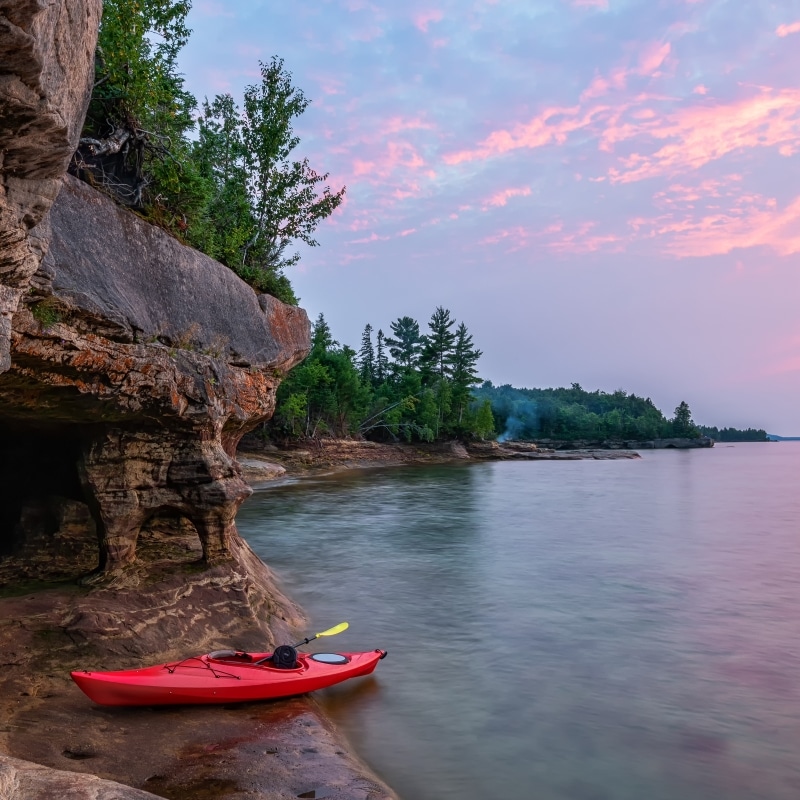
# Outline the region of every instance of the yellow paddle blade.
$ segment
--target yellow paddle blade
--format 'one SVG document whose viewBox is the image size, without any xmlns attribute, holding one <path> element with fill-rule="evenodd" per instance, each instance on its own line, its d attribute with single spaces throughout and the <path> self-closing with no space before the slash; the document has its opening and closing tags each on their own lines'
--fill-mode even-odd
<svg viewBox="0 0 800 800">
<path fill-rule="evenodd" d="M 349 622 L 343 622 L 325 631 L 315 634 L 314 639 L 322 636 L 328 636 L 335 635 L 344 631 L 349 627 Z"/>
</svg>

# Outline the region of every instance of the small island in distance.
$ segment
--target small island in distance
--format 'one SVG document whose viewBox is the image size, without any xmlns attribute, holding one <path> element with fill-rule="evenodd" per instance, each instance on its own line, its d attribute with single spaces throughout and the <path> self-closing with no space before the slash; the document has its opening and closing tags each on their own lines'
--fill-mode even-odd
<svg viewBox="0 0 800 800">
<path fill-rule="evenodd" d="M 718 442 L 763 442 L 770 441 L 770 435 L 765 430 L 752 428 L 742 429 L 730 428 L 728 427 L 720 429 L 713 427 L 698 425 L 698 429 L 702 434 L 711 438 Z"/>
</svg>

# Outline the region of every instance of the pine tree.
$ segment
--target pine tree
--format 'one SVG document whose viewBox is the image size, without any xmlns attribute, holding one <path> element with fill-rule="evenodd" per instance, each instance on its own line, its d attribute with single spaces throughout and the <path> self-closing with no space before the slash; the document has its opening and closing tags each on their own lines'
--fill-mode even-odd
<svg viewBox="0 0 800 800">
<path fill-rule="evenodd" d="M 456 330 L 452 361 L 453 406 L 456 413 L 458 424 L 463 421 L 465 411 L 471 398 L 470 393 L 471 387 L 481 382 L 477 375 L 476 364 L 483 352 L 474 347 L 472 335 L 468 333 L 466 325 L 462 322 Z"/>
<path fill-rule="evenodd" d="M 375 354 L 372 342 L 372 326 L 368 323 L 365 327 L 362 336 L 362 343 L 358 358 L 359 371 L 362 382 L 366 385 L 374 385 L 376 375 Z"/>
<path fill-rule="evenodd" d="M 430 333 L 425 336 L 422 354 L 422 361 L 429 371 L 440 379 L 449 378 L 452 374 L 452 362 L 456 335 L 451 329 L 456 321 L 450 317 L 450 311 L 439 306 L 434 312 L 429 323 L 429 329 Z"/>
<path fill-rule="evenodd" d="M 675 415 L 672 421 L 672 426 L 673 432 L 676 436 L 687 437 L 695 437 L 700 434 L 692 419 L 691 412 L 688 405 L 684 400 L 679 405 L 675 410 Z"/>
<path fill-rule="evenodd" d="M 386 338 L 386 343 L 389 347 L 389 353 L 401 370 L 406 372 L 415 370 L 418 366 L 422 347 L 422 338 L 419 327 L 419 323 L 415 320 L 408 316 L 404 316 L 391 323 L 390 327 L 395 338 Z"/>
<path fill-rule="evenodd" d="M 339 344 L 332 337 L 331 330 L 321 312 L 313 325 L 312 336 L 312 346 L 311 355 L 319 356 L 330 350 Z"/>
<path fill-rule="evenodd" d="M 379 329 L 377 335 L 377 343 L 375 365 L 375 380 L 377 385 L 384 383 L 388 376 L 388 359 L 385 350 L 385 338 L 382 329 Z"/>
</svg>

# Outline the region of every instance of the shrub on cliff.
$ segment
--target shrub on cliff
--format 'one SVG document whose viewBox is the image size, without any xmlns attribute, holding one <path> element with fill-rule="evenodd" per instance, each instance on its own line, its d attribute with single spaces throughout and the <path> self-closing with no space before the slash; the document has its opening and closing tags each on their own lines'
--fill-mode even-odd
<svg viewBox="0 0 800 800">
<path fill-rule="evenodd" d="M 192 141 L 197 104 L 178 70 L 177 57 L 191 33 L 185 24 L 191 0 L 104 0 L 96 57 L 96 79 L 80 145 L 70 170 L 177 236 L 230 267 L 253 287 L 296 305 L 297 300 L 283 269 L 298 262 L 300 254 L 287 252 L 296 239 L 315 247 L 314 229 L 340 205 L 345 189 L 334 192 L 322 185 L 328 176 L 314 171 L 305 159 L 294 159 L 291 154 L 299 142 L 292 129 L 292 120 L 304 112 L 309 102 L 277 56 L 261 66 L 261 83 L 245 89 L 242 111 L 230 95 L 221 95 L 203 105 L 197 141 Z"/>
<path fill-rule="evenodd" d="M 298 239 L 310 246 L 319 244 L 312 235 L 318 224 L 339 206 L 345 193 L 344 187 L 334 194 L 328 186 L 320 187 L 329 177 L 312 169 L 307 159 L 297 160 L 291 155 L 299 142 L 292 129 L 293 120 L 304 112 L 309 102 L 301 90 L 292 85 L 292 78 L 281 59 L 273 57 L 269 63 L 260 63 L 261 83 L 246 87 L 241 111 L 230 94 L 217 95 L 211 103 L 206 99 L 199 122 L 199 138 L 192 151 L 195 163 L 210 187 L 210 195 L 204 212 L 189 229 L 188 238 L 192 243 L 230 267 L 253 286 L 290 302 L 296 302 L 283 270 L 299 261 L 300 253 L 287 253 L 289 246 Z"/>
<path fill-rule="evenodd" d="M 142 211 L 167 228 L 179 232 L 186 219 L 199 211 L 205 204 L 207 191 L 191 161 L 188 134 L 194 127 L 195 98 L 186 90 L 177 66 L 177 56 L 190 36 L 185 21 L 191 4 L 186 0 L 104 0 L 95 61 L 95 83 L 80 145 L 72 164 L 72 171 L 105 189 L 118 201 Z"/>
</svg>

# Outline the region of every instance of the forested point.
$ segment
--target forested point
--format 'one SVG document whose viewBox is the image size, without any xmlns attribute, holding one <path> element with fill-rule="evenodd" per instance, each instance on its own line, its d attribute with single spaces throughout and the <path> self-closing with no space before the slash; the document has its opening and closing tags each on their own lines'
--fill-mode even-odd
<svg viewBox="0 0 800 800">
<path fill-rule="evenodd" d="M 264 435 L 280 444 L 324 437 L 365 439 L 375 441 L 429 442 L 452 439 L 473 440 L 633 440 L 639 441 L 669 438 L 697 438 L 712 430 L 695 425 L 688 403 L 682 401 L 668 420 L 651 400 L 620 390 L 610 393 L 584 390 L 577 382 L 569 388 L 545 389 L 518 389 L 509 385 L 497 386 L 480 378 L 476 367 L 481 355 L 466 325 L 455 320 L 448 309 L 436 307 L 424 331 L 412 317 L 401 316 L 388 326 L 388 334 L 368 323 L 363 330 L 359 351 L 335 341 L 324 315 L 320 315 L 313 326 L 312 349 L 306 360 L 289 374 L 278 390 L 276 414 L 263 430 Z"/>
<path fill-rule="evenodd" d="M 278 56 L 260 65 L 260 82 L 245 88 L 240 103 L 231 94 L 221 94 L 199 105 L 178 71 L 177 57 L 191 35 L 185 23 L 191 0 L 105 0 L 95 59 L 95 82 L 80 144 L 69 170 L 183 241 L 231 268 L 251 286 L 294 305 L 298 302 L 285 271 L 301 258 L 292 248 L 299 241 L 315 247 L 314 230 L 341 204 L 346 188 L 335 191 L 326 185 L 328 174 L 315 171 L 307 160 L 293 155 L 300 141 L 291 127 L 310 102 L 292 82 L 292 76 Z"/>
</svg>

